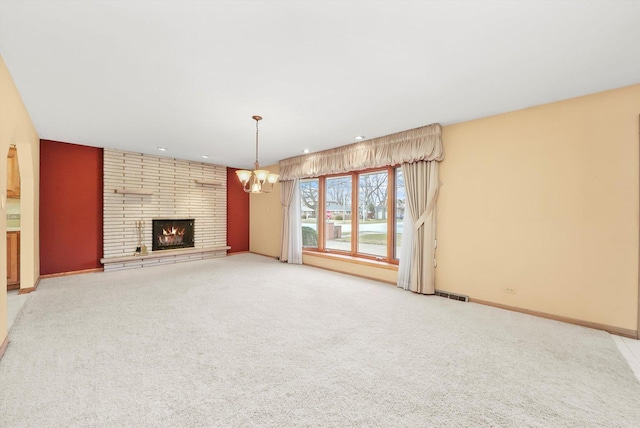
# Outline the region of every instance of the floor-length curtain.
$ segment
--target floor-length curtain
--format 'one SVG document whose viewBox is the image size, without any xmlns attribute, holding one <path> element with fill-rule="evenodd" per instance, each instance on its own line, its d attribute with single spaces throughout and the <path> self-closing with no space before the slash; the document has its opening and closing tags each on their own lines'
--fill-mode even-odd
<svg viewBox="0 0 640 428">
<path fill-rule="evenodd" d="M 302 264 L 302 232 L 300 190 L 299 179 L 294 179 L 293 184 L 294 189 L 289 208 L 289 234 L 288 257 L 288 263 L 293 264 Z"/>
<path fill-rule="evenodd" d="M 408 290 L 410 289 L 411 260 L 413 247 L 413 223 L 410 212 L 410 211 L 406 205 L 405 206 L 403 222 L 402 241 L 399 257 L 398 280 L 398 287 Z"/>
<path fill-rule="evenodd" d="M 420 161 L 418 162 L 401 164 L 405 181 L 406 195 L 405 209 L 409 209 L 413 224 L 413 232 L 414 232 L 411 258 L 409 290 L 423 294 L 435 294 L 435 206 L 439 190 L 438 171 L 438 161 Z"/>
<path fill-rule="evenodd" d="M 295 189 L 297 180 L 280 181 L 280 198 L 282 209 L 282 236 L 280 254 L 280 261 L 284 262 L 288 261 L 290 238 L 290 211 L 289 209 L 293 198 L 294 190 Z"/>
</svg>

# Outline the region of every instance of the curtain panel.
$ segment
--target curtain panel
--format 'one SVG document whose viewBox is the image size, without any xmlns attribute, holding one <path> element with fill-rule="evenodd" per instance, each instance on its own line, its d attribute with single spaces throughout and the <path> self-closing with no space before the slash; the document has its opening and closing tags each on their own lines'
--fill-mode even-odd
<svg viewBox="0 0 640 428">
<path fill-rule="evenodd" d="M 291 180 L 289 181 L 281 181 L 280 184 L 281 187 L 280 198 L 282 209 L 282 236 L 280 254 L 280 262 L 288 262 L 289 248 L 291 243 L 290 230 L 290 206 L 293 199 L 295 187 L 299 181 L 295 180 Z"/>
<path fill-rule="evenodd" d="M 300 206 L 300 197 L 299 180 L 289 180 L 285 181 L 281 181 L 281 188 L 280 197 L 282 209 L 282 234 L 280 254 L 280 261 L 292 264 L 302 264 L 302 236 Z"/>
<path fill-rule="evenodd" d="M 413 242 L 414 236 L 413 227 L 413 221 L 411 217 L 411 211 L 407 205 L 404 212 L 402 240 L 399 257 L 398 277 L 397 286 L 406 290 L 411 290 L 411 260 L 413 252 Z"/>
<path fill-rule="evenodd" d="M 406 276 L 401 276 L 399 271 L 398 286 L 422 294 L 435 294 L 435 259 L 436 203 L 439 191 L 438 168 L 438 162 L 416 162 L 402 165 L 406 188 L 406 206 L 409 210 L 413 229 L 411 239 L 403 236 L 402 249 L 402 256 L 400 260 L 400 269 L 409 270 L 409 279 L 408 284 Z M 405 245 L 410 246 L 410 257 L 406 257 Z"/>
<path fill-rule="evenodd" d="M 293 183 L 294 190 L 292 199 L 289 208 L 289 235 L 288 258 L 288 263 L 293 264 L 302 264 L 302 250 L 303 246 L 302 241 L 301 201 L 299 180 L 295 179 Z"/>
<path fill-rule="evenodd" d="M 442 135 L 441 125 L 437 123 L 369 140 L 311 154 L 284 159 L 279 162 L 281 180 L 292 180 L 298 178 L 307 178 L 353 171 L 421 161 L 439 161 L 444 160 L 441 133 Z"/>
</svg>

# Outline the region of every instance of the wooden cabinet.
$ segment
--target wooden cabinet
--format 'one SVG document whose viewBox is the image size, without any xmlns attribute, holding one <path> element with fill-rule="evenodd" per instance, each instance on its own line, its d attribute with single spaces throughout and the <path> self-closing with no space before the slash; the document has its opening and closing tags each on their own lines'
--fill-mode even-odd
<svg viewBox="0 0 640 428">
<path fill-rule="evenodd" d="M 20 231 L 14 231 L 12 232 L 7 232 L 7 289 L 10 290 L 19 288 L 20 280 L 20 263 L 19 259 L 20 255 Z"/>
<path fill-rule="evenodd" d="M 20 198 L 20 176 L 19 171 L 17 151 L 15 147 L 10 147 L 9 152 L 7 159 L 7 198 Z"/>
</svg>

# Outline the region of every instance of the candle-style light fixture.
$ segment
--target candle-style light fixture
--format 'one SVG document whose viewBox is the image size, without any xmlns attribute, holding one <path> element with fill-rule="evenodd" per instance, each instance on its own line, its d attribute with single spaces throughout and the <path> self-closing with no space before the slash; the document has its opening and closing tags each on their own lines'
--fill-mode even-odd
<svg viewBox="0 0 640 428">
<path fill-rule="evenodd" d="M 258 156 L 258 124 L 262 117 L 257 115 L 251 117 L 256 121 L 256 158 L 253 171 L 245 170 L 238 170 L 236 173 L 243 186 L 243 190 L 248 193 L 268 193 L 272 191 L 276 182 L 278 181 L 279 175 L 277 174 L 271 173 L 267 170 L 261 170 L 259 165 Z"/>
</svg>

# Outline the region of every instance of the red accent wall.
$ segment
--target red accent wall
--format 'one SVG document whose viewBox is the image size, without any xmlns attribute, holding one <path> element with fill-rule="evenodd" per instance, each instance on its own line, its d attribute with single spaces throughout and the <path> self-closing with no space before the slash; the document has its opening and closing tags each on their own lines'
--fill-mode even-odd
<svg viewBox="0 0 640 428">
<path fill-rule="evenodd" d="M 40 271 L 41 275 L 76 271 L 102 267 L 100 261 L 103 251 L 103 150 L 98 148 L 40 139 Z"/>
<path fill-rule="evenodd" d="M 232 246 L 228 253 L 249 251 L 249 194 L 244 191 L 234 172 L 238 169 L 231 168 L 227 168 L 227 245 Z"/>
</svg>

